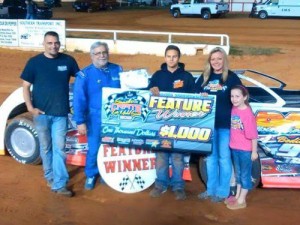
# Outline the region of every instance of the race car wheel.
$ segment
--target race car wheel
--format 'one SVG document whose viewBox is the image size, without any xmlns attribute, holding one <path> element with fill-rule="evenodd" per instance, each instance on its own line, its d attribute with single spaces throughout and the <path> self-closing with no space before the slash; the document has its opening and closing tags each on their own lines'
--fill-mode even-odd
<svg viewBox="0 0 300 225">
<path fill-rule="evenodd" d="M 210 11 L 206 10 L 205 10 L 201 13 L 202 19 L 205 19 L 206 20 L 211 18 L 211 14 Z"/>
<path fill-rule="evenodd" d="M 173 10 L 173 17 L 176 18 L 180 17 L 180 12 L 177 8 L 176 10 Z"/>
<path fill-rule="evenodd" d="M 207 183 L 207 177 L 206 162 L 206 158 L 204 157 L 200 157 L 199 160 L 198 166 L 200 178 L 205 185 L 206 187 Z"/>
<path fill-rule="evenodd" d="M 261 179 L 261 168 L 260 159 L 258 158 L 257 160 L 253 161 L 252 166 L 252 172 L 251 177 L 253 188 L 255 188 L 259 186 Z M 206 158 L 204 157 L 200 157 L 199 162 L 198 168 L 199 170 L 200 177 L 202 181 L 206 186 L 207 183 L 207 177 L 206 162 Z"/>
<path fill-rule="evenodd" d="M 253 188 L 255 188 L 259 186 L 261 182 L 261 165 L 259 157 L 257 160 L 256 158 L 256 160 L 252 162 L 252 172 L 251 177 Z"/>
<path fill-rule="evenodd" d="M 5 133 L 5 144 L 8 151 L 13 158 L 19 162 L 25 164 L 37 164 L 41 163 L 39 148 L 39 144 L 37 132 L 31 120 L 24 118 L 15 118 L 7 127 Z"/>
<path fill-rule="evenodd" d="M 268 15 L 266 11 L 260 11 L 258 16 L 259 16 L 260 19 L 267 19 Z"/>
</svg>

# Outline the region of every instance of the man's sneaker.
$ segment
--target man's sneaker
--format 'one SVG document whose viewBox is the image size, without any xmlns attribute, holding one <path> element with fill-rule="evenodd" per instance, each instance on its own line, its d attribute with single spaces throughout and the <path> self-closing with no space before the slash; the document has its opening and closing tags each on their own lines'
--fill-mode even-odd
<svg viewBox="0 0 300 225">
<path fill-rule="evenodd" d="M 217 203 L 224 202 L 225 198 L 220 197 L 216 196 L 212 196 L 214 197 L 211 197 L 211 202 Z"/>
<path fill-rule="evenodd" d="M 203 200 L 205 200 L 211 198 L 212 196 L 207 193 L 207 191 L 206 191 L 204 192 L 203 192 L 199 194 L 198 195 L 198 199 Z"/>
<path fill-rule="evenodd" d="M 174 192 L 176 201 L 177 200 L 185 200 L 187 197 L 185 191 L 182 189 L 178 189 L 180 190 L 175 190 Z"/>
<path fill-rule="evenodd" d="M 167 189 L 157 188 L 159 187 L 155 187 L 150 191 L 149 195 L 154 198 L 158 198 L 159 197 L 167 191 Z"/>
<path fill-rule="evenodd" d="M 67 197 L 72 197 L 73 196 L 73 192 L 69 190 L 65 187 L 61 188 L 57 190 L 54 190 L 55 193 L 59 195 L 61 195 Z"/>
<path fill-rule="evenodd" d="M 47 180 L 47 185 L 48 187 L 52 187 L 53 181 L 54 180 Z"/>
<path fill-rule="evenodd" d="M 92 177 L 87 177 L 85 183 L 85 188 L 86 190 L 90 190 L 94 189 L 96 181 L 97 178 L 94 176 Z"/>
</svg>

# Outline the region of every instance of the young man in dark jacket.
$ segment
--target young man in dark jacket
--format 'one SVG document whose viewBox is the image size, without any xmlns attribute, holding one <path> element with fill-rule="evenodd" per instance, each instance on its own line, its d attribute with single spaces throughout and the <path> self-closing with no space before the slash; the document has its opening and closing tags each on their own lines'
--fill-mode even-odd
<svg viewBox="0 0 300 225">
<path fill-rule="evenodd" d="M 159 91 L 169 92 L 194 93 L 194 86 L 195 84 L 193 76 L 188 72 L 184 70 L 184 63 L 179 63 L 180 55 L 180 50 L 177 46 L 169 45 L 165 51 L 165 63 L 161 64 L 161 69 L 155 72 L 148 87 L 153 95 L 159 95 Z M 186 200 L 186 195 L 184 189 L 185 183 L 182 177 L 184 166 L 184 160 L 183 162 L 184 155 L 180 153 L 171 153 L 160 151 L 156 152 L 156 173 L 157 177 L 155 183 L 155 187 L 151 190 L 150 195 L 152 197 L 159 197 L 167 191 L 168 186 L 172 186 L 172 190 L 175 194 L 176 200 Z M 172 160 L 172 177 L 169 177 L 169 156 Z"/>
</svg>

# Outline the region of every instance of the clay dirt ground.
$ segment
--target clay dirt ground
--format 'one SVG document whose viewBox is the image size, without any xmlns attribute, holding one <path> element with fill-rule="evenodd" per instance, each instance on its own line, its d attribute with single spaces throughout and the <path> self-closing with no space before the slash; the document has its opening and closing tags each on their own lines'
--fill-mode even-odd
<svg viewBox="0 0 300 225">
<path fill-rule="evenodd" d="M 69 165 L 70 179 L 69 186 L 76 194 L 74 198 L 69 199 L 57 196 L 51 193 L 44 180 L 41 166 L 21 165 L 9 156 L 1 156 L 0 161 L 0 225 L 92 225 L 96 224 L 111 225 L 129 224 L 134 225 L 176 225 L 195 224 L 260 225 L 270 224 L 274 225 L 299 224 L 300 216 L 300 193 L 298 189 L 268 189 L 258 188 L 249 193 L 247 209 L 232 212 L 222 204 L 214 204 L 209 201 L 201 201 L 197 199 L 197 194 L 205 189 L 197 174 L 196 165 L 192 165 L 193 182 L 188 182 L 186 188 L 188 199 L 181 202 L 175 201 L 172 192 L 167 192 L 162 198 L 152 199 L 148 196 L 149 189 L 136 194 L 123 194 L 115 191 L 107 186 L 97 184 L 95 190 L 88 192 L 83 190 L 84 178 L 83 168 Z M 109 12 L 88 13 L 74 13 L 69 4 L 54 10 L 54 19 L 66 19 L 67 27 L 80 28 L 114 29 L 131 30 L 168 31 L 210 33 L 224 33 L 230 36 L 231 45 L 238 46 L 272 48 L 279 48 L 281 53 L 270 55 L 254 55 L 230 56 L 231 69 L 247 68 L 254 69 L 274 76 L 286 82 L 291 89 L 300 89 L 299 83 L 300 59 L 299 53 L 300 45 L 300 28 L 299 19 L 275 19 L 261 20 L 248 18 L 246 14 L 230 14 L 224 18 L 205 21 L 199 18 L 183 18 L 175 19 L 171 17 L 167 10 L 117 10 Z M 21 84 L 19 76 L 28 58 L 37 53 L 4 49 L 0 48 L 0 103 Z M 164 58 L 146 55 L 111 55 L 111 61 L 121 64 L 125 69 L 146 68 L 153 73 L 160 65 Z M 192 57 L 183 56 L 181 61 L 185 63 L 188 70 L 202 69 L 205 56 L 200 54 Z M 78 60 L 79 66 L 83 67 L 90 63 L 88 54 L 80 53 L 70 53 Z"/>
</svg>

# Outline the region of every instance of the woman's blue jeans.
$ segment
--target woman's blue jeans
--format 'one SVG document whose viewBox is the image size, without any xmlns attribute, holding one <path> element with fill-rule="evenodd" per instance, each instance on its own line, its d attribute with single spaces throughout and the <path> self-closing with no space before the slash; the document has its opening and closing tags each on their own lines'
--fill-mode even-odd
<svg viewBox="0 0 300 225">
<path fill-rule="evenodd" d="M 214 132 L 212 154 L 208 156 L 206 160 L 207 172 L 207 191 L 208 195 L 213 196 L 217 196 L 222 198 L 226 198 L 229 196 L 230 188 L 230 182 L 232 171 L 232 167 L 231 154 L 229 146 L 230 134 L 230 129 L 215 129 Z"/>
<path fill-rule="evenodd" d="M 56 190 L 65 187 L 69 179 L 69 177 L 66 165 L 66 161 L 65 144 L 67 129 L 68 122 L 67 117 L 60 117 L 45 115 L 34 116 L 34 122 L 38 135 L 39 142 L 40 146 L 40 155 L 42 159 L 44 175 L 47 181 L 52 182 L 52 190 Z"/>
</svg>

